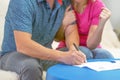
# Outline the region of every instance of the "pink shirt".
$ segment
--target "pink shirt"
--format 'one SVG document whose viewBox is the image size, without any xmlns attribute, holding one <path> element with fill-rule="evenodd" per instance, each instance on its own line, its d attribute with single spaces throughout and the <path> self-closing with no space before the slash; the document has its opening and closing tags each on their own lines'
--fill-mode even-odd
<svg viewBox="0 0 120 80">
<path fill-rule="evenodd" d="M 102 10 L 101 8 L 105 6 L 104 5 L 102 1 L 100 0 L 96 0 L 95 2 L 91 2 L 91 0 L 89 0 L 88 4 L 84 10 L 83 13 L 81 13 L 75 12 L 77 21 L 78 28 L 80 40 L 80 46 L 86 46 L 86 43 L 89 31 L 91 25 L 98 25 L 99 21 L 99 16 Z M 65 47 L 66 46 L 64 41 L 61 41 L 58 47 L 59 48 Z"/>
</svg>

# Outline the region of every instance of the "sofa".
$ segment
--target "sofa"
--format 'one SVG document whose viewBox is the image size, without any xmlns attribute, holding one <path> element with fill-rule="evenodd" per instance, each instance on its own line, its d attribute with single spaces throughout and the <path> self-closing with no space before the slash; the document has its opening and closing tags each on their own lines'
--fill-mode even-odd
<svg viewBox="0 0 120 80">
<path fill-rule="evenodd" d="M 113 30 L 112 26 L 110 21 L 109 20 L 106 24 L 105 29 L 103 33 L 104 35 L 102 37 L 102 42 L 101 43 L 102 47 L 108 50 L 113 54 L 115 58 L 120 58 L 120 43 L 114 31 Z M 2 29 L 4 29 L 3 25 L 4 26 L 5 15 L 6 13 L 9 1 L 10 0 L 0 0 L 0 49 L 1 51 L 1 46 L 3 38 L 3 34 L 4 30 Z M 14 72 L 8 71 L 0 70 L 0 80 L 19 80 L 19 76 Z M 53 49 L 55 49 L 58 44 L 58 43 L 54 41 L 52 45 Z M 45 71 L 43 77 L 45 80 L 45 76 L 46 72 Z"/>
</svg>

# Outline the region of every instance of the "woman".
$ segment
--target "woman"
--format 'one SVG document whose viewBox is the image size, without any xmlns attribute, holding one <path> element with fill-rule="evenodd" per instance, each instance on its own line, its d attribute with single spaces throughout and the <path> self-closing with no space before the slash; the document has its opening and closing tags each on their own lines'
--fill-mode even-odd
<svg viewBox="0 0 120 80">
<path fill-rule="evenodd" d="M 76 18 L 76 22 L 78 26 L 79 40 L 79 44 L 78 44 L 81 51 L 86 55 L 87 59 L 95 58 L 99 59 L 97 58 L 113 58 L 113 56 L 106 50 L 101 48 L 100 44 L 102 36 L 102 35 L 106 21 L 109 19 L 110 15 L 111 15 L 109 10 L 105 7 L 104 3 L 100 0 L 71 0 L 72 6 L 72 7 L 74 10 Z M 69 50 L 65 47 L 69 47 L 67 46 L 66 45 L 64 39 L 63 41 L 61 41 L 57 49 L 64 50 Z"/>
</svg>

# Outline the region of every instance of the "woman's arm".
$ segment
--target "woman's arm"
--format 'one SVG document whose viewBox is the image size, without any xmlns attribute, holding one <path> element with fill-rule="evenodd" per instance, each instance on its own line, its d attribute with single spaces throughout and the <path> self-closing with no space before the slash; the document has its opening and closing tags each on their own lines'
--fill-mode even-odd
<svg viewBox="0 0 120 80">
<path fill-rule="evenodd" d="M 79 45 L 79 38 L 78 29 L 76 24 L 72 24 L 74 25 L 69 25 L 65 31 L 65 38 L 66 46 L 67 46 L 69 50 L 75 50 L 75 47 L 73 45 L 74 42 L 78 47 Z"/>
<path fill-rule="evenodd" d="M 72 49 L 73 47 L 72 48 L 73 44 L 74 43 L 79 46 L 79 38 L 78 31 L 76 23 L 72 23 L 76 21 L 76 19 L 75 15 L 74 10 L 71 10 L 71 6 L 70 6 L 66 9 L 64 17 L 62 24 L 60 28 L 56 34 L 55 39 L 55 41 L 59 41 L 57 42 L 65 40 L 67 48 Z"/>
<path fill-rule="evenodd" d="M 73 43 L 77 45 L 75 46 L 79 46 L 80 41 L 79 43 L 80 40 L 79 39 L 78 29 L 76 24 L 72 24 L 74 25 L 70 25 L 66 28 L 65 33 L 65 39 L 66 45 L 70 52 L 71 51 L 75 51 L 79 53 L 79 56 L 82 58 L 80 60 L 84 62 L 86 62 L 86 58 L 85 54 L 81 51 L 79 51 L 81 50 L 77 51 L 74 45 L 73 44 Z"/>
<path fill-rule="evenodd" d="M 97 47 L 100 43 L 101 41 L 102 35 L 106 21 L 108 20 L 111 14 L 109 10 L 107 8 L 103 8 L 102 12 L 100 14 L 100 20 L 98 25 L 91 25 L 89 32 L 88 38 L 87 41 L 87 46 L 89 49 L 93 49 Z"/>
<path fill-rule="evenodd" d="M 66 46 L 69 50 L 69 51 L 73 51 L 73 50 L 78 52 L 80 57 L 82 58 L 80 60 L 84 62 L 86 60 L 86 56 L 80 51 L 77 51 L 73 45 L 74 42 L 78 47 L 79 45 L 79 38 L 78 29 L 76 23 L 75 24 L 76 18 L 73 10 L 68 10 L 72 7 L 70 5 L 66 10 L 66 12 L 64 16 L 63 22 L 61 27 L 57 33 L 55 37 L 55 40 L 59 41 L 64 40 L 65 40 Z"/>
<path fill-rule="evenodd" d="M 72 23 L 76 21 L 75 15 L 73 10 L 71 10 L 71 6 L 72 5 L 68 6 L 65 12 L 64 16 L 61 27 L 59 29 L 55 36 L 55 41 L 57 41 L 57 42 L 65 40 L 65 31 L 68 26 Z"/>
</svg>

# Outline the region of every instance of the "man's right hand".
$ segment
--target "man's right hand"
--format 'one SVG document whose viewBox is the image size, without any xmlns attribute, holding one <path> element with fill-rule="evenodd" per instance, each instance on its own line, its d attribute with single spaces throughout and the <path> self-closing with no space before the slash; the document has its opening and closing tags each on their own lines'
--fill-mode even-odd
<svg viewBox="0 0 120 80">
<path fill-rule="evenodd" d="M 79 51 L 74 50 L 72 51 L 64 52 L 64 54 L 61 54 L 61 58 L 59 60 L 60 62 L 71 65 L 79 65 L 83 63 L 85 63 L 86 59 L 86 57 L 83 53 Z"/>
</svg>

